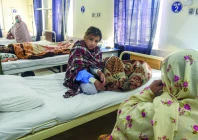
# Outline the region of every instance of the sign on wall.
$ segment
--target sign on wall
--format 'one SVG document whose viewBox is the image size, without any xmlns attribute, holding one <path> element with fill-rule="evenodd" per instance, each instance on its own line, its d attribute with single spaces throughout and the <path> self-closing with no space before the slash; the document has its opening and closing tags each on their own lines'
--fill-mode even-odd
<svg viewBox="0 0 198 140">
<path fill-rule="evenodd" d="M 183 6 L 181 2 L 180 1 L 176 1 L 172 4 L 172 8 L 171 6 L 173 12 L 175 13 L 179 13 L 182 9 Z"/>
<path fill-rule="evenodd" d="M 12 12 L 15 13 L 18 11 L 15 9 L 13 9 Z"/>
<path fill-rule="evenodd" d="M 85 7 L 83 5 L 81 8 L 81 12 L 84 13 L 85 11 Z"/>
</svg>

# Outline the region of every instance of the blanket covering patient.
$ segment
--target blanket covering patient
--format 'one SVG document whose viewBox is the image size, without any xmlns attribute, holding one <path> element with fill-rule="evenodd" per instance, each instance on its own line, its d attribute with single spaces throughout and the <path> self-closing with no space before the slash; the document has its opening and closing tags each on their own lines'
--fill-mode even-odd
<svg viewBox="0 0 198 140">
<path fill-rule="evenodd" d="M 70 50 L 73 46 L 73 44 L 68 42 L 59 42 L 58 44 L 50 45 L 44 45 L 36 44 L 29 42 L 25 42 L 23 43 L 17 43 L 9 44 L 8 47 L 0 47 L 0 52 L 7 53 L 11 53 L 16 55 L 18 59 L 38 59 L 52 56 L 59 55 L 69 54 L 70 52 Z"/>
<path fill-rule="evenodd" d="M 127 100 L 123 102 L 120 106 L 118 110 L 116 123 L 111 135 L 101 135 L 98 140 L 197 140 L 198 138 L 198 78 L 197 74 L 198 70 L 198 52 L 191 50 L 180 50 L 166 57 L 163 62 L 161 68 L 161 75 L 162 81 L 160 80 L 155 81 L 148 87 L 139 93 L 133 95 Z M 161 95 L 159 95 L 159 92 L 162 88 Z"/>
</svg>

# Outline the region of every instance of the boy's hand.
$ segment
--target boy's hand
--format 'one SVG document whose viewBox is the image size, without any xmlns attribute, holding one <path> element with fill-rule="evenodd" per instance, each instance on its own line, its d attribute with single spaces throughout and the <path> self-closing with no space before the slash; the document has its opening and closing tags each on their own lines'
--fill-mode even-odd
<svg viewBox="0 0 198 140">
<path fill-rule="evenodd" d="M 94 84 L 97 90 L 102 91 L 106 90 L 105 89 L 105 88 L 101 82 L 97 80 L 94 82 Z"/>
</svg>

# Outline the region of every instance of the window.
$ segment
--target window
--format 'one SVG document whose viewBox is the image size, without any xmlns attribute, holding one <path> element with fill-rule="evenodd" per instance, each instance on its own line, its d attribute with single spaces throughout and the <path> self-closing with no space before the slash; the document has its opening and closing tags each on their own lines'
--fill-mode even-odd
<svg viewBox="0 0 198 140">
<path fill-rule="evenodd" d="M 131 0 L 129 4 L 128 15 L 127 13 L 128 17 L 127 18 L 130 29 L 128 31 L 128 35 L 127 40 L 128 44 L 135 45 L 137 45 L 141 43 L 145 43 L 147 44 L 150 39 L 150 31 L 151 25 L 150 25 L 151 7 L 151 0 L 145 0 L 143 1 L 135 1 L 133 4 Z M 131 7 L 134 7 L 132 10 Z M 130 25 L 131 23 L 131 26 Z"/>
<path fill-rule="evenodd" d="M 115 23 L 114 21 L 115 29 L 115 42 L 120 44 L 137 46 L 140 44 L 143 46 L 148 44 L 150 40 L 152 33 L 151 31 L 153 26 L 153 23 L 155 23 L 157 11 L 158 5 L 157 1 L 149 0 L 117 0 L 115 4 L 115 9 L 114 13 L 115 15 Z"/>
<path fill-rule="evenodd" d="M 162 11 L 163 7 L 162 9 L 163 5 L 163 1 L 160 1 L 160 5 L 158 17 L 157 25 L 155 37 L 153 45 L 153 49 L 157 49 L 159 44 L 159 40 L 160 32 L 161 25 Z"/>
</svg>

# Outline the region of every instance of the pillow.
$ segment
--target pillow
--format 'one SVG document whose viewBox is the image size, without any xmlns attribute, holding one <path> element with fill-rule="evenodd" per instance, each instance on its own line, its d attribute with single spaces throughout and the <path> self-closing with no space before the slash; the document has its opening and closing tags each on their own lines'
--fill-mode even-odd
<svg viewBox="0 0 198 140">
<path fill-rule="evenodd" d="M 25 79 L 19 76 L 9 75 L 0 75 L 0 111 L 6 112 L 13 111 L 20 111 L 33 109 L 41 106 L 44 105 L 44 102 L 34 90 L 29 87 L 28 87 L 27 83 Z"/>
</svg>

